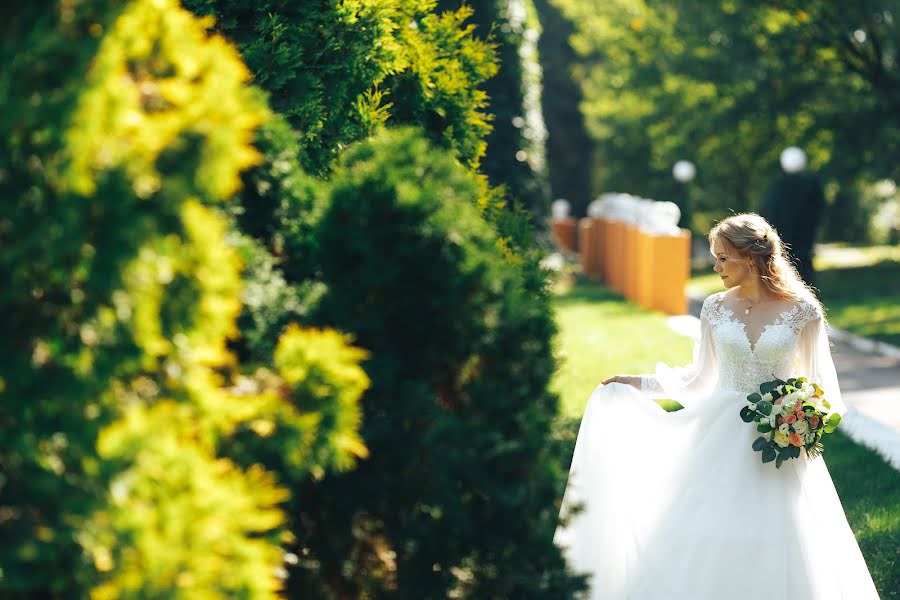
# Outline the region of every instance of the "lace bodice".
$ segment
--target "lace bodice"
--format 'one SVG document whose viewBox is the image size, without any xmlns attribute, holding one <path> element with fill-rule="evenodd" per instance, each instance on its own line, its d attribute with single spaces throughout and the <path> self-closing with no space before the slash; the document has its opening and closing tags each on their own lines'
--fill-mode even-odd
<svg viewBox="0 0 900 600">
<path fill-rule="evenodd" d="M 765 324 L 755 343 L 750 342 L 747 324 L 735 316 L 734 311 L 725 307 L 721 294 L 709 297 L 704 304 L 707 318 L 711 326 L 719 361 L 719 373 L 717 388 L 731 389 L 749 393 L 757 389 L 760 383 L 776 378 L 785 379 L 792 375 L 800 331 L 811 320 L 818 316 L 816 307 L 806 302 L 796 303 L 779 314 L 772 322 Z"/>
<path fill-rule="evenodd" d="M 705 300 L 701 313 L 701 338 L 695 346 L 692 364 L 674 369 L 660 362 L 655 374 L 641 375 L 641 390 L 654 397 L 675 399 L 685 405 L 719 390 L 737 391 L 743 396 L 757 390 L 760 383 L 777 378 L 784 379 L 794 376 L 805 376 L 822 387 L 833 407 L 843 410 L 837 379 L 830 352 L 823 315 L 817 304 L 804 300 L 785 302 L 776 309 L 768 319 L 742 319 L 735 309 L 730 297 L 725 292 L 712 295 Z"/>
</svg>

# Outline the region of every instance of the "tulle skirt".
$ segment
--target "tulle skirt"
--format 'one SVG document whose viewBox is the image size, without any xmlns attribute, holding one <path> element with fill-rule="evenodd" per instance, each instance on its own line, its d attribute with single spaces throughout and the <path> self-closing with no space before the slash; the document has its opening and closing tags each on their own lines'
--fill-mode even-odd
<svg viewBox="0 0 900 600">
<path fill-rule="evenodd" d="M 563 524 L 556 530 L 555 541 L 563 550 L 573 570 L 591 575 L 590 599 L 671 600 L 780 600 L 876 600 L 878 596 L 823 459 L 794 459 L 776 470 L 774 463 L 762 464 L 759 453 L 751 451 L 751 443 L 759 434 L 738 416 L 746 394 L 724 389 L 680 411 L 669 413 L 629 385 L 613 384 L 598 387 L 591 396 L 580 427 L 562 508 Z"/>
</svg>

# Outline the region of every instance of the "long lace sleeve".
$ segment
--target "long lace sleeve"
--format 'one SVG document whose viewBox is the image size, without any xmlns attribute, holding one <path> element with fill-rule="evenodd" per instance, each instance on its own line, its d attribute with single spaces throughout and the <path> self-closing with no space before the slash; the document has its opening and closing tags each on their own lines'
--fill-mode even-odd
<svg viewBox="0 0 900 600">
<path fill-rule="evenodd" d="M 661 362 L 657 363 L 655 374 L 641 374 L 641 392 L 653 398 L 672 399 L 686 406 L 695 400 L 706 396 L 713 390 L 718 379 L 719 370 L 718 359 L 710 321 L 710 308 L 715 299 L 711 295 L 704 303 L 701 311 L 700 322 L 701 335 L 699 340 L 695 343 L 692 362 L 688 365 L 680 367 L 671 367 Z"/>
<path fill-rule="evenodd" d="M 795 359 L 795 374 L 807 377 L 808 380 L 817 384 L 822 388 L 833 410 L 843 414 L 847 409 L 841 395 L 836 370 L 832 358 L 825 320 L 817 307 L 810 316 L 810 320 L 804 325 L 800 332 L 797 352 Z"/>
</svg>

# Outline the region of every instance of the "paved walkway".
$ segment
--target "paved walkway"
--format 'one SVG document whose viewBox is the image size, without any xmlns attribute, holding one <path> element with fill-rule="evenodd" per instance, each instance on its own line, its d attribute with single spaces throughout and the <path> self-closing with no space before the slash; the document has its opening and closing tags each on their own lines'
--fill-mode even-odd
<svg viewBox="0 0 900 600">
<path fill-rule="evenodd" d="M 832 350 L 832 354 L 838 374 L 842 393 L 849 406 L 853 406 L 866 415 L 883 423 L 900 433 L 900 360 L 876 354 L 862 352 L 841 341 L 835 341 Z"/>
<path fill-rule="evenodd" d="M 875 352 L 867 352 L 858 348 L 858 340 L 836 331 L 831 337 L 833 343 L 832 354 L 837 372 L 843 398 L 849 407 L 841 429 L 857 442 L 875 450 L 896 468 L 900 470 L 900 358 Z M 689 309 L 692 316 L 699 317 L 703 297 L 691 297 L 689 301 Z"/>
</svg>

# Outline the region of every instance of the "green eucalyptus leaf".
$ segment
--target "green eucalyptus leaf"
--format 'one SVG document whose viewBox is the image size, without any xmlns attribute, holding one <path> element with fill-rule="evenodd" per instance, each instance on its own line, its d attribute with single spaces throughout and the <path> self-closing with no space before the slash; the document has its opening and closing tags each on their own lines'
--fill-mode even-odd
<svg viewBox="0 0 900 600">
<path fill-rule="evenodd" d="M 771 447 L 771 443 L 766 437 L 760 436 L 753 441 L 752 448 L 755 451 L 762 451 L 766 449 Z"/>
<path fill-rule="evenodd" d="M 749 409 L 749 407 L 743 407 L 740 412 L 740 415 L 743 421 L 748 423 L 754 420 L 755 412 Z"/>
<path fill-rule="evenodd" d="M 762 394 L 772 393 L 778 385 L 774 382 L 766 382 L 760 385 L 760 390 Z"/>
</svg>

